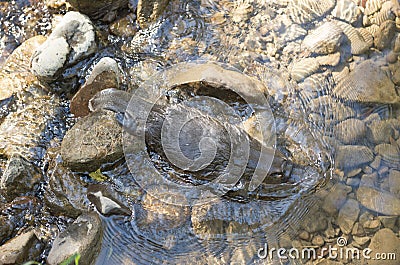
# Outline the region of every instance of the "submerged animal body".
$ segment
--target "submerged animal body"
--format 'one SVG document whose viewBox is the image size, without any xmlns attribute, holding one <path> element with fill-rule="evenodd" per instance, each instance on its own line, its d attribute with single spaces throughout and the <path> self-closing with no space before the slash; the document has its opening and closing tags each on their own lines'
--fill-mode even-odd
<svg viewBox="0 0 400 265">
<path fill-rule="evenodd" d="M 146 145 L 149 153 L 155 153 L 165 161 L 172 163 L 172 168 L 183 181 L 189 176 L 200 182 L 212 181 L 223 175 L 231 174 L 234 182 L 228 181 L 230 189 L 226 196 L 239 197 L 244 200 L 252 194 L 247 192 L 252 177 L 257 169 L 267 176 L 262 183 L 268 185 L 281 184 L 289 181 L 290 169 L 289 163 L 285 157 L 271 148 L 263 149 L 262 143 L 250 136 L 241 126 L 221 121 L 212 116 L 193 107 L 181 104 L 162 105 L 155 103 L 147 118 L 145 133 Z M 132 114 L 128 105 L 132 95 L 124 91 L 113 89 L 107 89 L 97 94 L 90 102 L 92 110 L 107 109 L 124 114 L 124 120 L 120 120 L 124 125 L 125 130 L 132 134 L 136 133 L 135 121 L 131 120 Z M 259 160 L 263 151 L 273 159 L 271 167 L 260 165 Z M 237 167 L 230 167 L 230 162 L 232 155 L 235 151 L 237 156 L 244 156 L 235 162 Z M 169 132 L 165 130 L 166 124 L 170 124 Z M 248 141 L 248 146 L 241 144 Z M 248 151 L 243 149 L 247 147 Z"/>
</svg>

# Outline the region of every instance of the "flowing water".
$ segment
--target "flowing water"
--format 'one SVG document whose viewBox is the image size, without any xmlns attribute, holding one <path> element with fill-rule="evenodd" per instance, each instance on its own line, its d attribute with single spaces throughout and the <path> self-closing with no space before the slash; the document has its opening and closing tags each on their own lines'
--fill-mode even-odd
<svg viewBox="0 0 400 265">
<path fill-rule="evenodd" d="M 171 1 L 160 19 L 145 29 L 141 29 L 132 36 L 121 36 L 109 33 L 109 25 L 95 21 L 100 48 L 94 55 L 71 67 L 61 79 L 51 84 L 52 94 L 61 91 L 58 110 L 47 125 L 32 161 L 42 169 L 45 179 L 39 197 L 45 196 L 50 178 L 57 173 L 49 172 L 58 148 L 53 149 L 75 122 L 68 109 L 70 97 L 85 81 L 96 63 L 105 56 L 115 58 L 123 74 L 122 89 L 150 101 L 153 92 L 161 106 L 181 105 L 205 112 L 229 134 L 230 127 L 243 125 L 260 109 L 267 113 L 266 120 L 261 120 L 271 138 L 261 139 L 286 161 L 278 178 L 266 181 L 251 192 L 241 187 L 246 185 L 239 181 L 227 194 L 210 199 L 206 190 L 197 187 L 209 182 L 208 176 L 188 170 L 180 170 L 148 139 L 136 145 L 142 138 L 125 133 L 125 159 L 102 169 L 107 179 L 103 182 L 119 195 L 123 204 L 132 210 L 132 216 L 102 216 L 104 230 L 101 249 L 95 264 L 313 264 L 328 257 L 278 259 L 277 255 L 266 260 L 259 256 L 265 246 L 301 249 L 311 247 L 319 255 L 322 247 L 337 246 L 337 238 L 345 238 L 351 247 L 362 249 L 368 246 L 369 240 L 362 244 L 357 238 L 372 237 L 381 228 L 389 228 L 399 237 L 398 209 L 391 211 L 364 200 L 358 192 L 359 187 L 371 185 L 368 179 L 373 179 L 373 189 L 378 191 L 377 200 L 390 193 L 394 200 L 400 200 L 400 191 L 392 186 L 400 183 L 393 175 L 400 170 L 400 100 L 387 99 L 385 90 L 378 93 L 370 92 L 364 83 L 394 82 L 388 86 L 382 85 L 383 89 L 392 88 L 399 98 L 398 62 L 387 63 L 393 44 L 378 50 L 361 37 L 360 44 L 342 29 L 340 39 L 334 40 L 334 29 L 327 27 L 330 34 L 310 34 L 328 21 L 334 21 L 337 28 L 344 24 L 362 34 L 369 24 L 364 25 L 361 11 L 365 1 L 251 0 L 200 0 L 195 1 Z M 15 48 L 32 36 L 49 34 L 58 16 L 66 12 L 66 5 L 54 6 L 38 1 L 0 1 L 0 68 Z M 225 76 L 255 80 L 242 94 L 232 88 L 198 81 L 178 83 L 178 76 L 186 71 L 196 80 L 190 68 L 208 63 L 217 61 Z M 46 210 L 37 214 L 35 225 L 43 228 L 45 234 L 54 236 L 54 227 L 62 231 L 71 219 L 53 216 Z M 358 215 L 351 223 L 350 232 L 343 224 L 342 204 L 356 200 Z M 24 106 L 11 98 L 1 102 L 1 119 Z M 250 102 L 243 94 L 258 95 L 258 82 L 265 86 L 263 101 Z M 147 114 L 145 108 L 130 102 L 135 118 Z M 73 173 L 86 186 L 97 182 L 86 174 Z M 355 73 L 364 60 L 372 63 L 374 71 L 364 66 L 364 75 Z M 203 151 L 197 149 L 186 152 L 186 158 L 197 159 Z M 377 227 L 367 227 L 365 218 L 381 221 Z M 362 260 L 335 258 L 347 264 L 362 264 Z M 182 133 L 196 135 L 195 128 L 189 126 Z M 388 216 L 394 220 L 393 226 L 385 223 L 382 216 Z M 364 226 L 365 233 L 355 233 L 355 225 Z M 180 120 L 172 115 L 164 120 L 175 123 Z M 383 73 L 383 81 L 368 79 L 381 76 L 375 72 Z M 245 149 L 238 149 L 237 164 Z M 43 262 L 49 252 L 47 247 L 41 257 Z M 358 46 L 369 46 L 361 52 L 355 51 Z M 159 179 L 166 179 L 174 185 L 167 185 Z M 211 174 L 220 175 L 217 166 Z M 86 197 L 84 187 L 78 192 Z M 372 12 L 371 21 L 378 15 Z M 400 39 L 397 31 L 393 39 Z M 124 123 L 129 123 L 127 112 Z"/>
</svg>

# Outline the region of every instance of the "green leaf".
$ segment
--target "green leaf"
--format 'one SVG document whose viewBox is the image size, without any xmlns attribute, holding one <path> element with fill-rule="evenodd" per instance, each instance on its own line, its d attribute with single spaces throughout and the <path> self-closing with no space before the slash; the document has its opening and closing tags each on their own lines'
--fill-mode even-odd
<svg viewBox="0 0 400 265">
<path fill-rule="evenodd" d="M 102 182 L 106 180 L 107 180 L 107 176 L 103 175 L 100 169 L 97 170 L 95 172 L 91 172 L 89 175 L 92 179 L 97 181 Z"/>
<path fill-rule="evenodd" d="M 79 265 L 79 261 L 81 256 L 79 256 L 81 255 L 77 253 L 73 255 L 66 260 L 61 263 L 60 265 L 68 265 L 72 263 L 73 261 L 75 265 Z"/>
</svg>

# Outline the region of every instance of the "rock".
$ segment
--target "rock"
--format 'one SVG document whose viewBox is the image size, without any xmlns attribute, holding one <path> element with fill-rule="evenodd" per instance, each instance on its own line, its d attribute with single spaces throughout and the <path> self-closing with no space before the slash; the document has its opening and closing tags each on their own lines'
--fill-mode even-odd
<svg viewBox="0 0 400 265">
<path fill-rule="evenodd" d="M 137 20 L 141 28 L 147 28 L 150 24 L 155 22 L 164 11 L 169 2 L 169 0 L 138 0 L 137 11 Z"/>
<path fill-rule="evenodd" d="M 310 240 L 310 235 L 307 231 L 303 230 L 299 235 L 299 238 L 303 240 L 308 241 Z"/>
<path fill-rule="evenodd" d="M 314 264 L 319 265 L 343 265 L 343 263 L 341 262 L 335 261 L 328 259 L 323 259 L 317 263 Z"/>
<path fill-rule="evenodd" d="M 397 168 L 400 164 L 400 150 L 397 144 L 388 144 L 384 143 L 375 146 L 375 152 L 382 157 L 382 163 L 390 167 Z"/>
<path fill-rule="evenodd" d="M 139 225 L 143 227 L 147 226 L 159 230 L 167 230 L 181 227 L 190 217 L 190 209 L 186 197 L 182 194 L 178 193 L 172 189 L 169 189 L 166 185 L 158 187 L 153 186 L 146 188 L 147 192 L 142 201 L 142 207 L 143 211 L 138 218 Z"/>
<path fill-rule="evenodd" d="M 325 243 L 324 238 L 322 236 L 319 235 L 315 236 L 312 240 L 312 244 L 320 247 L 324 245 Z"/>
<path fill-rule="evenodd" d="M 396 225 L 397 217 L 398 216 L 378 216 L 379 221 L 382 223 L 385 228 L 388 228 L 394 230 Z"/>
<path fill-rule="evenodd" d="M 305 48 L 309 50 L 313 53 L 322 54 L 328 54 L 336 52 L 340 44 L 341 40 L 344 35 L 342 29 L 333 22 L 326 22 L 315 29 L 308 34 L 304 39 L 302 45 Z"/>
<path fill-rule="evenodd" d="M 32 164 L 27 161 L 22 157 L 18 155 L 13 155 L 9 160 L 6 169 L 1 177 L 0 183 L 0 187 L 3 194 L 8 201 L 12 201 L 16 197 L 26 195 L 33 192 L 38 189 L 38 186 L 42 179 L 42 175 L 36 167 Z"/>
<path fill-rule="evenodd" d="M 9 157 L 13 156 L 15 154 L 19 154 L 29 160 L 37 155 L 34 149 L 40 145 L 46 126 L 51 118 L 55 116 L 57 109 L 58 100 L 55 98 L 51 98 L 47 96 L 43 96 L 39 97 L 36 97 L 22 109 L 8 115 L 0 125 L 0 154 Z"/>
<path fill-rule="evenodd" d="M 360 203 L 365 207 L 373 211 L 386 215 L 400 215 L 400 199 L 394 196 L 387 192 L 378 190 L 370 187 L 360 186 L 357 192 L 357 198 Z"/>
<path fill-rule="evenodd" d="M 109 22 L 115 19 L 119 10 L 126 9 L 128 8 L 128 0 L 98 0 L 94 1 L 90 0 L 67 0 L 71 5 L 80 12 L 84 14 L 89 16 L 90 18 L 95 20 L 99 19 L 106 22 Z"/>
<path fill-rule="evenodd" d="M 117 62 L 111 58 L 107 57 L 104 57 L 97 63 L 93 69 L 91 74 L 88 79 L 85 83 L 74 96 L 71 101 L 70 108 L 71 112 L 77 117 L 82 117 L 88 115 L 90 111 L 88 107 L 89 100 L 98 92 L 104 89 L 109 88 L 119 88 L 120 78 L 120 71 Z"/>
<path fill-rule="evenodd" d="M 346 120 L 341 122 L 335 126 L 333 130 L 335 133 L 338 140 L 345 144 L 353 144 L 359 142 L 359 140 L 365 137 L 366 129 L 365 123 L 362 121 L 358 119 L 348 119 Z"/>
<path fill-rule="evenodd" d="M 5 216 L 0 216 L 0 245 L 2 245 L 5 240 L 9 238 L 12 234 L 14 229 L 14 225 L 10 219 Z"/>
<path fill-rule="evenodd" d="M 332 12 L 332 15 L 340 20 L 343 20 L 351 24 L 357 21 L 361 13 L 360 9 L 354 1 L 348 0 L 338 0 L 335 7 Z"/>
<path fill-rule="evenodd" d="M 391 193 L 399 198 L 400 198 L 400 171 L 394 170 L 390 170 L 388 178 L 389 178 L 389 188 Z"/>
<path fill-rule="evenodd" d="M 110 32 L 115 35 L 121 37 L 130 37 L 134 36 L 139 29 L 136 23 L 136 15 L 134 14 L 128 14 L 128 15 L 116 21 L 112 24 L 110 26 Z"/>
<path fill-rule="evenodd" d="M 396 31 L 396 25 L 394 21 L 388 20 L 386 21 L 380 25 L 379 32 L 378 30 L 377 35 L 374 39 L 374 44 L 377 49 L 382 50 L 389 47 Z"/>
<path fill-rule="evenodd" d="M 344 205 L 341 208 L 339 212 L 337 222 L 339 226 L 344 234 L 350 234 L 353 228 L 355 222 L 357 221 L 358 217 L 360 211 L 359 206 L 357 201 L 353 199 L 348 199 Z"/>
<path fill-rule="evenodd" d="M 377 187 L 378 181 L 378 174 L 376 172 L 369 174 L 365 174 L 361 177 L 360 186 L 376 187 Z"/>
<path fill-rule="evenodd" d="M 311 215 L 311 214 L 306 217 L 303 221 L 301 225 L 304 230 L 310 233 L 313 233 L 322 231 L 326 229 L 327 227 L 327 220 L 325 216 L 322 212 L 316 212 L 315 214 Z"/>
<path fill-rule="evenodd" d="M 66 216 L 76 218 L 89 208 L 89 202 L 86 197 L 86 184 L 82 181 L 68 169 L 64 167 L 54 159 L 49 164 L 47 174 L 49 177 L 48 186 L 45 191 L 44 201 L 50 213 L 56 216 Z"/>
<path fill-rule="evenodd" d="M 81 256 L 79 263 L 81 265 L 85 265 L 94 264 L 97 256 L 100 250 L 102 238 L 102 227 L 101 220 L 96 213 L 88 213 L 82 215 L 64 231 L 59 234 L 55 239 L 47 258 L 47 263 L 50 265 L 55 265 L 59 264 L 78 252 Z"/>
<path fill-rule="evenodd" d="M 370 238 L 366 236 L 364 237 L 353 236 L 353 238 L 354 242 L 358 244 L 360 246 L 362 246 L 366 244 L 370 241 Z"/>
<path fill-rule="evenodd" d="M 36 50 L 32 57 L 31 66 L 32 72 L 39 78 L 47 81 L 51 81 L 56 79 L 66 67 L 71 66 L 93 53 L 97 47 L 94 28 L 90 20 L 85 16 L 77 12 L 67 12 L 45 42 L 39 47 Z"/>
<path fill-rule="evenodd" d="M 342 169 L 351 169 L 362 166 L 369 163 L 373 161 L 374 157 L 373 153 L 368 147 L 359 145 L 343 145 L 339 146 L 336 152 L 335 159 L 338 167 Z"/>
<path fill-rule="evenodd" d="M 0 69 L 0 100 L 6 99 L 10 97 L 15 93 L 22 91 L 28 88 L 32 84 L 38 81 L 34 75 L 30 71 L 30 61 L 35 49 L 45 42 L 46 37 L 40 35 L 31 38 L 22 43 L 18 48 L 14 50 L 12 54 L 9 56 L 4 64 Z"/>
<path fill-rule="evenodd" d="M 370 257 L 374 257 L 378 253 L 384 254 L 390 253 L 394 253 L 395 257 L 400 257 L 400 240 L 392 230 L 385 228 L 380 230 L 372 237 L 371 242 L 368 247 L 371 249 Z M 379 265 L 383 263 L 382 260 L 376 259 L 372 259 L 368 260 L 368 265 Z M 394 259 L 388 259 L 383 262 L 388 265 L 394 265 L 398 264 L 398 260 Z"/>
<path fill-rule="evenodd" d="M 366 60 L 355 66 L 353 71 L 339 81 L 333 90 L 333 94 L 339 98 L 347 101 L 351 101 L 367 103 L 377 103 L 388 104 L 400 102 L 400 98 L 396 92 L 395 86 L 386 72 L 381 67 L 381 62 L 371 60 Z"/>
<path fill-rule="evenodd" d="M 345 202 L 346 202 L 347 194 L 351 192 L 351 187 L 349 187 L 343 184 L 339 183 L 336 183 L 325 198 L 322 206 L 323 210 L 331 215 L 335 215 Z"/>
<path fill-rule="evenodd" d="M 33 230 L 22 234 L 8 241 L 0 247 L 0 264 L 21 264 L 26 261 L 31 260 L 37 259 L 41 253 L 42 247 L 40 243 Z"/>
<path fill-rule="evenodd" d="M 365 235 L 365 231 L 362 225 L 358 222 L 356 222 L 353 227 L 352 231 L 352 235 L 355 236 L 363 236 Z"/>
<path fill-rule="evenodd" d="M 88 188 L 88 198 L 96 207 L 99 212 L 105 216 L 120 215 L 131 216 L 132 213 L 131 210 L 120 201 L 115 198 L 116 196 L 112 194 L 111 189 L 104 185 L 90 185 Z"/>
<path fill-rule="evenodd" d="M 375 144 L 388 143 L 389 143 L 390 139 L 390 137 L 394 137 L 394 130 L 393 126 L 390 121 L 386 120 L 377 120 L 379 121 L 374 121 L 370 124 L 366 127 L 368 127 L 368 131 L 367 135 L 370 141 Z"/>
<path fill-rule="evenodd" d="M 75 171 L 89 172 L 96 171 L 102 164 L 115 161 L 123 157 L 122 138 L 122 128 L 115 118 L 115 113 L 110 111 L 105 110 L 95 112 L 79 120 L 66 134 L 61 145 L 61 155 L 65 165 Z"/>
</svg>

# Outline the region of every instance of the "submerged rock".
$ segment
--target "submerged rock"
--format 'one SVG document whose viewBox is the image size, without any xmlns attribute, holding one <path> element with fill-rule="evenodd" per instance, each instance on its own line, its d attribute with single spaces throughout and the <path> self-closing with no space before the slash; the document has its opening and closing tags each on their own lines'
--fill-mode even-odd
<svg viewBox="0 0 400 265">
<path fill-rule="evenodd" d="M 382 254 L 386 254 L 393 253 L 395 258 L 400 256 L 400 240 L 393 231 L 387 228 L 385 228 L 380 230 L 372 237 L 371 242 L 368 247 L 372 251 L 369 257 L 375 257 L 376 253 Z M 367 261 L 369 265 L 378 265 L 383 264 L 390 265 L 394 265 L 398 264 L 398 260 L 394 259 L 391 260 L 389 259 L 383 261 L 378 259 L 371 259 Z"/>
<path fill-rule="evenodd" d="M 66 67 L 71 66 L 75 64 L 95 51 L 97 47 L 95 33 L 92 23 L 87 17 L 77 12 L 68 12 L 62 19 L 44 43 L 39 47 L 36 50 L 32 57 L 31 68 L 34 75 L 41 79 L 49 81 L 56 79 Z"/>
<path fill-rule="evenodd" d="M 141 28 L 146 28 L 152 23 L 156 21 L 160 15 L 161 15 L 168 4 L 170 0 L 140 0 L 138 1 L 137 10 L 137 20 Z"/>
<path fill-rule="evenodd" d="M 90 172 L 97 170 L 102 164 L 115 161 L 123 157 L 122 136 L 122 128 L 115 118 L 114 112 L 105 110 L 95 112 L 79 120 L 66 134 L 61 145 L 61 155 L 65 165 L 75 171 Z"/>
<path fill-rule="evenodd" d="M 116 198 L 116 194 L 112 194 L 111 189 L 104 185 L 92 185 L 88 187 L 88 198 L 95 206 L 98 211 L 105 216 L 120 215 L 131 216 L 132 213 L 131 210 L 120 201 Z"/>
<path fill-rule="evenodd" d="M 88 213 L 82 215 L 64 231 L 57 236 L 49 253 L 47 260 L 48 264 L 52 265 L 56 265 L 61 263 L 73 255 L 78 253 L 81 257 L 79 261 L 79 265 L 85 265 L 94 264 L 101 247 L 102 229 L 101 219 L 99 217 L 96 213 Z"/>
<path fill-rule="evenodd" d="M 373 161 L 374 157 L 373 153 L 368 147 L 359 145 L 342 145 L 344 146 L 339 146 L 336 152 L 335 160 L 337 164 L 337 166 L 343 169 L 352 169 L 369 163 Z"/>
<path fill-rule="evenodd" d="M 16 197 L 24 195 L 37 189 L 39 184 L 42 179 L 42 175 L 36 167 L 32 164 L 27 161 L 22 157 L 17 154 L 9 159 L 6 169 L 1 178 L 0 187 L 2 191 L 4 196 L 10 201 Z"/>
<path fill-rule="evenodd" d="M 24 42 L 16 49 L 13 52 L 7 59 L 4 65 L 0 69 L 0 101 L 10 97 L 14 94 L 28 88 L 30 84 L 37 82 L 36 78 L 30 71 L 30 61 L 32 56 L 34 52 L 47 38 L 39 35 L 31 38 Z"/>
<path fill-rule="evenodd" d="M 367 208 L 373 211 L 386 215 L 400 215 L 400 199 L 391 194 L 387 192 L 376 189 L 369 187 L 363 186 L 358 188 L 357 194 L 357 198 L 360 203 Z"/>
<path fill-rule="evenodd" d="M 395 86 L 386 72 L 381 67 L 380 63 L 372 60 L 367 60 L 354 67 L 354 70 L 342 79 L 341 79 L 333 90 L 334 95 L 344 100 L 367 103 L 377 103 L 388 104 L 400 102 L 400 98 L 396 92 Z"/>
<path fill-rule="evenodd" d="M 88 79 L 85 83 L 74 96 L 71 101 L 70 109 L 73 114 L 77 117 L 82 117 L 88 115 L 90 111 L 88 105 L 90 99 L 98 92 L 104 89 L 111 88 L 118 88 L 120 81 L 120 73 L 117 62 L 111 58 L 107 57 L 103 57 L 95 66 L 91 74 Z"/>
<path fill-rule="evenodd" d="M 128 7 L 128 0 L 95 0 L 97 1 L 89 0 L 68 0 L 69 3 L 80 12 L 88 16 L 92 19 L 99 19 L 103 21 L 109 22 L 115 19 L 119 10 L 123 9 Z"/>
<path fill-rule="evenodd" d="M 49 122 L 51 118 L 55 116 L 57 109 L 58 99 L 48 97 L 47 95 L 42 97 L 38 97 L 34 99 L 24 108 L 8 115 L 0 126 L 0 154 L 10 157 L 17 153 L 29 160 L 37 155 L 34 150 L 40 144 L 42 139 L 41 137 L 45 130 L 46 126 Z"/>
<path fill-rule="evenodd" d="M 358 218 L 359 212 L 360 212 L 359 205 L 357 201 L 353 199 L 348 199 L 347 201 L 342 207 L 339 212 L 337 222 L 341 230 L 344 234 L 350 234 L 353 228 L 354 224 Z"/>
<path fill-rule="evenodd" d="M 0 264 L 21 264 L 28 260 L 33 260 L 38 258 L 42 250 L 42 246 L 40 242 L 36 236 L 34 230 L 27 232 L 16 237 L 10 240 L 0 247 Z"/>
</svg>

